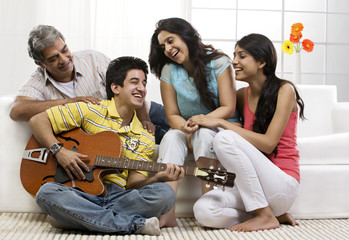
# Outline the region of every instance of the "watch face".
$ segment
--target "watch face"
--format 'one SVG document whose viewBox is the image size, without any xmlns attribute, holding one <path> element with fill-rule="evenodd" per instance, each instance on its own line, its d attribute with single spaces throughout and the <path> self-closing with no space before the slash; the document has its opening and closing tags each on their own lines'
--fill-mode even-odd
<svg viewBox="0 0 349 240">
<path fill-rule="evenodd" d="M 58 144 L 54 144 L 52 147 L 52 150 L 55 151 L 59 148 L 59 145 Z"/>
<path fill-rule="evenodd" d="M 58 151 L 62 146 L 62 144 L 60 143 L 56 143 L 52 145 L 50 149 L 50 150 L 54 155 L 57 151 L 58 153 Z"/>
</svg>

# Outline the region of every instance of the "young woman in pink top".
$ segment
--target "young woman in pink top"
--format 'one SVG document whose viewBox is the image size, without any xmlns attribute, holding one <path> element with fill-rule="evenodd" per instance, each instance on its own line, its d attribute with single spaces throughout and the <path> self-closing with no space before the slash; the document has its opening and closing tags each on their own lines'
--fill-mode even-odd
<svg viewBox="0 0 349 240">
<path fill-rule="evenodd" d="M 191 124 L 214 128 L 218 127 L 226 129 L 217 134 L 214 140 L 214 150 L 220 162 L 228 171 L 236 173 L 235 186 L 231 188 L 213 190 L 202 196 L 194 205 L 194 213 L 198 222 L 205 226 L 217 228 L 228 228 L 232 231 L 252 231 L 278 228 L 282 222 L 293 225 L 297 224 L 291 215 L 287 213 L 297 196 L 300 178 L 298 161 L 299 157 L 296 142 L 297 121 L 298 115 L 303 119 L 304 104 L 292 82 L 278 78 L 275 74 L 277 55 L 272 42 L 265 36 L 258 34 L 251 34 L 238 41 L 235 47 L 233 64 L 236 79 L 248 83 L 248 87 L 240 89 L 237 93 L 237 108 L 243 119 L 243 128 L 222 119 L 218 119 L 204 115 L 194 116 L 189 120 Z"/>
</svg>

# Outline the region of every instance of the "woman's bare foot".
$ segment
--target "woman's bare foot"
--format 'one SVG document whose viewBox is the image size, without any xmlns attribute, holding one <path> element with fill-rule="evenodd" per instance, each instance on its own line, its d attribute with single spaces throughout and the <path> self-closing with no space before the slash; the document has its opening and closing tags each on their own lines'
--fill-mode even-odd
<svg viewBox="0 0 349 240">
<path fill-rule="evenodd" d="M 278 221 L 274 215 L 273 214 L 269 206 L 264 208 L 255 210 L 255 217 L 246 221 L 231 227 L 227 230 L 236 231 L 246 232 L 253 231 L 264 230 L 278 228 L 280 225 Z"/>
<path fill-rule="evenodd" d="M 174 227 L 178 226 L 178 224 L 176 220 L 175 213 L 175 208 L 172 208 L 169 212 L 165 214 L 160 216 L 159 219 L 159 224 L 160 228 L 165 227 Z"/>
<path fill-rule="evenodd" d="M 287 213 L 284 214 L 279 216 L 278 215 L 277 220 L 278 220 L 280 224 L 285 224 L 293 226 L 299 225 L 298 224 L 292 216 L 291 214 Z"/>
</svg>

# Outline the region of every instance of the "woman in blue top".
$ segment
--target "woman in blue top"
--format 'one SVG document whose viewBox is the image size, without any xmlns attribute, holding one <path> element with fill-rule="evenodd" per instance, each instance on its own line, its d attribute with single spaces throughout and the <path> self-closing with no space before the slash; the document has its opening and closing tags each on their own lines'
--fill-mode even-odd
<svg viewBox="0 0 349 240">
<path fill-rule="evenodd" d="M 165 107 L 166 116 L 171 129 L 165 135 L 161 142 L 158 162 L 168 163 L 169 162 L 183 165 L 188 149 L 192 149 L 198 167 L 209 167 L 217 163 L 217 159 L 212 147 L 213 136 L 220 130 L 188 125 L 188 120 L 193 116 L 201 114 L 208 115 L 216 118 L 229 119 L 234 116 L 236 101 L 235 81 L 233 79 L 233 72 L 230 58 L 225 54 L 217 50 L 213 46 L 202 43 L 200 36 L 190 23 L 180 18 L 171 18 L 161 20 L 157 23 L 156 28 L 151 40 L 151 47 L 149 57 L 150 69 L 161 81 L 160 85 L 162 100 Z M 162 226 L 177 226 L 174 210 L 159 220 Z M 170 182 L 171 187 L 176 191 L 178 182 Z M 206 181 L 202 186 L 203 194 L 211 189 L 205 187 Z"/>
</svg>

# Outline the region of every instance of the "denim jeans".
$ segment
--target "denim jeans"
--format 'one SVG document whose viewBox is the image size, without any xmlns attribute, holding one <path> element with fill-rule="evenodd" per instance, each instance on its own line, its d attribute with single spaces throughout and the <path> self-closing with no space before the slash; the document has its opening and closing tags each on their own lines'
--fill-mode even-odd
<svg viewBox="0 0 349 240">
<path fill-rule="evenodd" d="M 169 127 L 168 123 L 163 105 L 157 103 L 152 101 L 151 104 L 149 112 L 149 116 L 152 123 L 155 125 L 156 129 L 155 134 L 155 138 L 156 144 L 160 144 L 161 141 L 165 133 L 169 130 L 170 126 Z"/>
<path fill-rule="evenodd" d="M 88 194 L 76 189 L 54 182 L 50 182 L 43 185 L 39 190 L 36 196 L 36 202 L 43 211 L 51 216 L 59 223 L 70 226 L 78 230 L 108 233 L 125 234 L 130 234 L 139 232 L 144 228 L 145 220 L 152 217 L 157 217 L 166 213 L 173 208 L 175 201 L 175 193 L 169 185 L 164 183 L 156 183 L 150 184 L 138 189 L 125 190 L 116 184 L 105 184 L 108 193 L 104 197 Z"/>
</svg>

